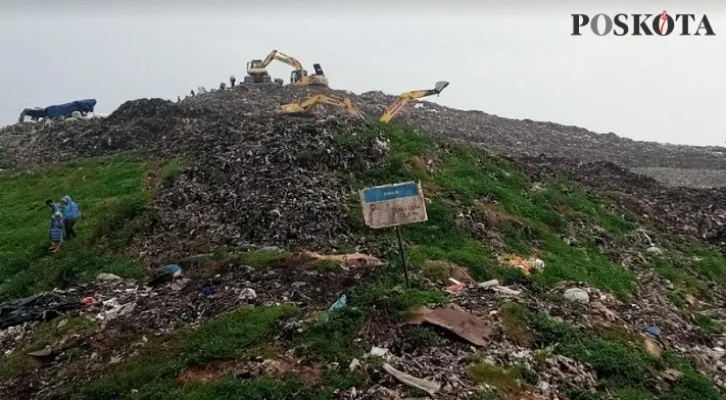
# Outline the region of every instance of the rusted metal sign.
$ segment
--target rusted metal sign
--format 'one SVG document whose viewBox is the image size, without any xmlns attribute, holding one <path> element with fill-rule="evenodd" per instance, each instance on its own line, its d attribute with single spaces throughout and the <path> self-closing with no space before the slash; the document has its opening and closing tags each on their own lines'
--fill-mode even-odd
<svg viewBox="0 0 726 400">
<path fill-rule="evenodd" d="M 393 227 L 408 224 L 427 221 L 427 215 L 424 197 L 420 182 L 407 182 L 368 188 L 361 191 L 361 200 L 365 224 L 374 229 Z"/>
</svg>

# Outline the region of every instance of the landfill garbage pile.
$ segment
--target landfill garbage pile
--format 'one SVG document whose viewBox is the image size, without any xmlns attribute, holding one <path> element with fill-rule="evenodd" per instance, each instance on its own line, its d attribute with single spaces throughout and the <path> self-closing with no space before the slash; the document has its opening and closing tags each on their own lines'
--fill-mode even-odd
<svg viewBox="0 0 726 400">
<path fill-rule="evenodd" d="M 655 179 L 636 174 L 614 164 L 606 162 L 582 162 L 560 158 L 540 157 L 521 157 L 516 160 L 534 180 L 541 180 L 563 174 L 589 187 L 600 190 L 618 191 L 617 195 L 611 196 L 620 207 L 623 212 L 637 216 L 646 223 L 653 223 L 665 232 L 676 234 L 685 234 L 721 247 L 726 251 L 726 188 L 700 188 L 666 187 L 658 183 Z"/>
<path fill-rule="evenodd" d="M 633 168 L 634 172 L 655 178 L 660 182 L 668 186 L 678 186 L 700 188 L 706 188 L 722 186 L 722 183 L 726 181 L 726 170 L 721 170 L 703 169 L 699 170 L 695 174 L 694 171 L 675 168 L 646 167 L 648 168 Z"/>
<path fill-rule="evenodd" d="M 373 270 L 370 265 L 352 264 L 333 270 L 320 271 L 310 268 L 310 263 L 301 262 L 263 269 L 238 263 L 201 257 L 197 260 L 182 263 L 184 269 L 170 280 L 160 284 L 150 285 L 104 273 L 98 275 L 95 281 L 64 290 L 58 290 L 2 305 L 2 320 L 13 324 L 0 330 L 0 353 L 6 357 L 35 356 L 28 353 L 16 354 L 23 350 L 22 343 L 44 322 L 61 329 L 71 319 L 95 322 L 95 326 L 87 332 L 72 334 L 49 346 L 44 354 L 43 367 L 12 379 L 0 379 L 0 392 L 21 399 L 37 398 L 43 393 L 68 384 L 75 380 L 86 380 L 104 367 L 129 359 L 155 337 L 168 334 L 182 327 L 196 326 L 203 321 L 242 307 L 284 302 L 293 303 L 300 307 L 326 307 L 352 285 L 363 279 Z M 6 311 L 29 318 L 5 318 Z"/>
<path fill-rule="evenodd" d="M 606 161 L 588 161 L 540 155 L 536 157 L 522 156 L 513 158 L 533 179 L 539 181 L 563 174 L 574 180 L 595 188 L 606 190 L 624 190 L 629 192 L 644 190 L 659 190 L 664 187 L 655 179 L 635 173 L 612 162 Z"/>
<path fill-rule="evenodd" d="M 205 137 L 187 154 L 194 163 L 177 177 L 171 187 L 161 189 L 153 205 L 158 219 L 148 232 L 140 250 L 148 258 L 174 258 L 220 246 L 237 249 L 271 246 L 290 248 L 300 246 L 315 250 L 330 248 L 333 242 L 348 232 L 346 217 L 351 193 L 340 177 L 352 171 L 363 171 L 387 161 L 387 144 L 385 140 L 375 141 L 368 148 L 354 153 L 335 144 L 334 136 L 355 128 L 355 122 L 335 119 L 319 121 L 292 117 L 257 117 L 247 120 L 235 130 L 205 131 Z"/>
<path fill-rule="evenodd" d="M 290 103 L 319 92 L 330 93 L 349 98 L 369 118 L 376 119 L 397 97 L 379 92 L 368 92 L 358 95 L 348 92 L 317 87 L 313 88 L 264 85 L 240 85 L 233 88 L 216 90 L 184 99 L 177 103 L 157 99 L 128 101 L 105 120 L 45 122 L 38 124 L 15 124 L 0 130 L 0 146 L 19 156 L 15 163 L 21 166 L 57 160 L 67 160 L 74 156 L 95 155 L 132 150 L 143 153 L 167 153 L 166 148 L 177 150 L 189 143 L 193 135 L 205 131 L 207 126 L 235 126 L 248 117 L 280 113 L 280 104 Z M 609 161 L 647 174 L 652 171 L 647 168 L 659 168 L 653 175 L 664 182 L 691 185 L 692 177 L 704 176 L 700 170 L 726 170 L 726 159 L 723 148 L 674 145 L 635 141 L 610 134 L 596 134 L 581 128 L 553 123 L 508 119 L 478 111 L 457 110 L 424 101 L 411 103 L 396 116 L 393 122 L 408 125 L 441 137 L 475 143 L 497 154 L 508 156 L 537 156 L 541 154 L 590 161 Z M 314 112 L 344 115 L 346 111 L 320 104 Z M 726 181 L 720 182 L 718 174 L 711 174 L 713 179 L 696 181 L 700 185 L 726 186 Z"/>
</svg>

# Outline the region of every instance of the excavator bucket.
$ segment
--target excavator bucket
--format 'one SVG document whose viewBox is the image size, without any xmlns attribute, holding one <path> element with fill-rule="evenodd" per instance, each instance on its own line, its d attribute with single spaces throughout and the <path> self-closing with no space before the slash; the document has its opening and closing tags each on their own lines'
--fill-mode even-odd
<svg viewBox="0 0 726 400">
<path fill-rule="evenodd" d="M 434 89 L 437 94 L 441 93 L 448 85 L 449 87 L 449 82 L 447 81 L 440 81 L 435 84 L 435 89 Z"/>
</svg>

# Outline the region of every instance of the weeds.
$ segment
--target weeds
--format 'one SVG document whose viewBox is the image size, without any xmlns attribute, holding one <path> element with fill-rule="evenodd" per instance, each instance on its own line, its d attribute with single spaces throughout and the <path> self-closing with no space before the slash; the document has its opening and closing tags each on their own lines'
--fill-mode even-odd
<svg viewBox="0 0 726 400">
<path fill-rule="evenodd" d="M 711 334 L 720 334 L 723 332 L 723 328 L 719 322 L 708 315 L 700 313 L 695 314 L 695 319 L 697 323 L 704 332 Z"/>
<path fill-rule="evenodd" d="M 533 330 L 537 346 L 554 346 L 555 352 L 572 358 L 581 362 L 588 363 L 594 367 L 598 376 L 606 386 L 622 394 L 623 398 L 636 398 L 656 380 L 655 375 L 669 367 L 682 371 L 683 375 L 659 399 L 677 400 L 719 399 L 718 391 L 710 380 L 696 371 L 689 362 L 680 356 L 670 352 L 663 352 L 661 359 L 657 359 L 646 352 L 641 343 L 636 343 L 635 339 L 626 332 L 616 330 L 605 333 L 598 337 L 589 332 L 577 331 L 565 323 L 557 322 L 545 315 L 529 312 L 529 327 Z M 597 399 L 599 395 L 574 389 L 574 393 L 567 393 L 572 398 Z"/>
<path fill-rule="evenodd" d="M 317 260 L 312 264 L 312 268 L 319 271 L 334 271 L 342 269 L 343 265 L 342 261 L 332 260 L 328 260 L 324 259 L 322 260 Z"/>
<path fill-rule="evenodd" d="M 346 308 L 330 311 L 326 318 L 323 318 L 303 333 L 297 340 L 296 348 L 301 349 L 306 353 L 315 358 L 326 361 L 348 361 L 359 354 L 361 350 L 354 340 L 357 329 L 364 319 L 364 314 L 347 306 Z"/>
<path fill-rule="evenodd" d="M 4 169 L 8 169 L 13 167 L 15 163 L 14 162 L 13 156 L 4 148 L 0 147 L 0 170 Z"/>
<path fill-rule="evenodd" d="M 534 340 L 531 332 L 527 326 L 527 311 L 522 305 L 512 302 L 506 304 L 503 308 L 501 312 L 502 328 L 507 336 L 515 343 L 524 347 L 531 347 Z"/>
<path fill-rule="evenodd" d="M 483 362 L 479 362 L 471 365 L 469 368 L 469 374 L 474 381 L 481 384 L 486 384 L 494 386 L 498 389 L 504 391 L 513 391 L 521 389 L 526 385 L 537 384 L 537 375 L 524 365 L 520 364 L 505 369 L 500 367 Z"/>
<path fill-rule="evenodd" d="M 679 246 L 679 250 L 687 257 L 689 258 L 688 263 L 690 268 L 700 277 L 707 280 L 722 283 L 726 283 L 726 259 L 718 253 L 716 249 L 692 242 L 688 242 Z"/>
<path fill-rule="evenodd" d="M 188 336 L 185 343 L 185 360 L 187 364 L 201 364 L 211 360 L 232 359 L 238 356 L 248 346 L 264 337 L 275 325 L 277 320 L 291 316 L 296 312 L 295 308 L 284 306 L 278 307 L 268 307 L 241 309 L 217 318 L 205 324 Z"/>
<path fill-rule="evenodd" d="M 169 185 L 175 181 L 183 172 L 187 165 L 186 161 L 177 159 L 172 160 L 165 164 L 161 172 L 162 185 Z"/>
</svg>

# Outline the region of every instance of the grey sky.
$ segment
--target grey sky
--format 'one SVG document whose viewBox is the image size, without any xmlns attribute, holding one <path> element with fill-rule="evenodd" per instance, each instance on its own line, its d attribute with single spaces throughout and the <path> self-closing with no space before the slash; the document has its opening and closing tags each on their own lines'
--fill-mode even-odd
<svg viewBox="0 0 726 400">
<path fill-rule="evenodd" d="M 129 1 L 101 7 L 87 1 L 32 1 L 0 3 L 0 52 L 4 56 L 0 66 L 0 125 L 14 122 L 23 107 L 44 106 L 90 97 L 98 99 L 97 112 L 110 112 L 126 100 L 144 97 L 177 98 L 200 86 L 215 87 L 232 73 L 241 81 L 247 60 L 264 57 L 272 48 L 297 57 L 310 69 L 315 61 L 322 64 L 333 88 L 355 91 L 382 90 L 388 93 L 430 88 L 436 80 L 449 80 L 451 84 L 435 102 L 456 108 L 477 109 L 500 116 L 559 122 L 636 139 L 685 144 L 723 145 L 726 137 L 726 4 L 722 1 L 593 1 L 597 6 L 584 7 L 573 1 L 548 2 L 547 8 L 531 1 L 473 2 L 389 0 L 390 7 L 382 0 L 354 2 L 357 6 L 332 6 L 330 1 L 267 1 L 253 8 L 232 5 L 232 1 L 159 1 Z M 571 13 L 658 13 L 663 9 L 675 13 L 707 14 L 717 36 L 685 37 L 597 37 L 588 31 L 582 37 L 571 37 Z M 290 68 L 276 63 L 268 69 L 274 76 L 289 80 Z"/>
</svg>

